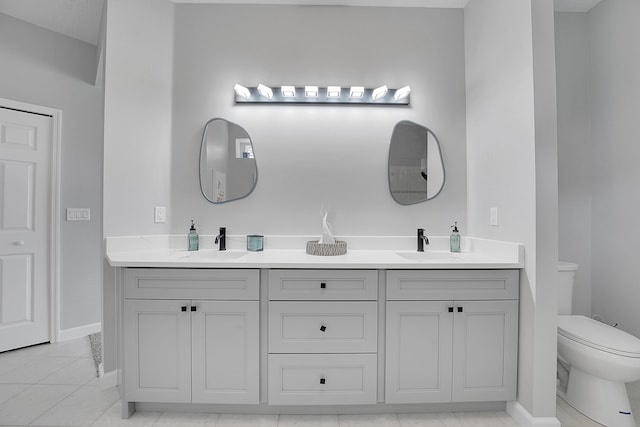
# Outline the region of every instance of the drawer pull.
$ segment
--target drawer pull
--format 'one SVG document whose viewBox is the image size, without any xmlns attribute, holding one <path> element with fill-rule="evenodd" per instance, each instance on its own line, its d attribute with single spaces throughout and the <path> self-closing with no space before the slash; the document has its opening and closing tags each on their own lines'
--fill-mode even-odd
<svg viewBox="0 0 640 427">
<path fill-rule="evenodd" d="M 187 311 L 187 307 L 186 306 L 182 306 L 181 309 L 182 312 L 186 312 Z"/>
<path fill-rule="evenodd" d="M 324 385 L 326 383 L 326 379 L 325 378 L 321 378 L 320 380 L 320 384 Z"/>
<path fill-rule="evenodd" d="M 325 332 L 327 328 L 325 325 L 323 325 L 320 327 L 320 331 Z"/>
<path fill-rule="evenodd" d="M 463 312 L 463 307 L 457 307 L 457 311 L 459 312 Z"/>
<path fill-rule="evenodd" d="M 320 286 L 322 290 L 323 289 L 326 289 L 326 284 L 325 282 L 321 282 Z"/>
<path fill-rule="evenodd" d="M 195 306 L 191 306 L 191 312 L 193 312 L 197 311 L 197 307 Z"/>
</svg>

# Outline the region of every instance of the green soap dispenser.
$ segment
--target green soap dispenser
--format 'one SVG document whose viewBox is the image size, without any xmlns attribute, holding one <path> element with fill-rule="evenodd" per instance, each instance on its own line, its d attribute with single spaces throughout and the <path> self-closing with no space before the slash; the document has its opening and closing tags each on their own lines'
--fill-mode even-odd
<svg viewBox="0 0 640 427">
<path fill-rule="evenodd" d="M 191 251 L 197 251 L 199 248 L 199 237 L 196 230 L 195 225 L 193 220 L 191 220 L 191 226 L 188 235 L 188 250 Z"/>
<path fill-rule="evenodd" d="M 459 231 L 457 227 L 457 222 L 454 222 L 454 225 L 452 226 L 453 230 L 450 236 L 450 252 L 454 253 L 458 253 L 461 251 L 460 248 L 460 238 Z"/>
</svg>

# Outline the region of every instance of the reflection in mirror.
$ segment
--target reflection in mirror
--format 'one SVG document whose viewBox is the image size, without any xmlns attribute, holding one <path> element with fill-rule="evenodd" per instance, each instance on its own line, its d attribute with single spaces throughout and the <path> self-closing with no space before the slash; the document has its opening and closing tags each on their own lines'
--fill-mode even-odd
<svg viewBox="0 0 640 427">
<path fill-rule="evenodd" d="M 390 192 L 395 201 L 403 205 L 413 204 L 431 199 L 438 195 L 444 186 L 445 172 L 439 142 L 436 136 L 432 131 L 425 127 L 409 121 L 401 121 L 394 128 L 391 138 L 388 165 L 388 175 Z"/>
<path fill-rule="evenodd" d="M 202 193 L 207 200 L 213 203 L 222 203 L 244 198 L 252 192 L 256 184 L 257 178 L 257 168 L 251 140 L 248 133 L 240 126 L 220 118 L 213 118 L 205 126 L 202 138 L 200 154 L 200 185 Z"/>
</svg>

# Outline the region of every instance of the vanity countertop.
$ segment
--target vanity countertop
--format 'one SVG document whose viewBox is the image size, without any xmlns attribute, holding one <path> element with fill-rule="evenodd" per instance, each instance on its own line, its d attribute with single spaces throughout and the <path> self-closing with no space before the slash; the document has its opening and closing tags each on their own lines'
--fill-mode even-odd
<svg viewBox="0 0 640 427">
<path fill-rule="evenodd" d="M 524 266 L 523 246 L 519 244 L 466 237 L 462 238 L 462 253 L 452 253 L 448 251 L 448 237 L 429 237 L 431 243 L 422 254 L 415 250 L 415 237 L 406 236 L 394 237 L 369 237 L 357 236 L 337 238 L 348 242 L 348 250 L 345 255 L 333 256 L 314 256 L 306 253 L 304 242 L 314 239 L 307 236 L 265 236 L 265 250 L 258 252 L 245 251 L 246 236 L 227 236 L 227 251 L 218 251 L 215 247 L 212 236 L 200 236 L 200 251 L 187 251 L 185 236 L 132 236 L 128 237 L 111 237 L 106 239 L 106 257 L 112 267 L 211 268 L 240 268 L 359 269 L 518 269 Z"/>
</svg>

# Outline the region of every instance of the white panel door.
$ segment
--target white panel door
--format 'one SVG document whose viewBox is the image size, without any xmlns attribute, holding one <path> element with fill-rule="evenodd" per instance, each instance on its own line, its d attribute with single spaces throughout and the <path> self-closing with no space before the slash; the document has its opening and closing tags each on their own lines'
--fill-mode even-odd
<svg viewBox="0 0 640 427">
<path fill-rule="evenodd" d="M 215 301 L 193 300 L 192 305 L 192 396 L 193 403 L 230 403 L 259 404 L 259 301 Z"/>
<path fill-rule="evenodd" d="M 386 364 L 385 403 L 400 403 L 451 402 L 451 390 L 453 333 L 453 313 L 449 312 L 453 304 L 451 301 L 388 301 L 386 307 L 387 320 L 386 329 Z"/>
<path fill-rule="evenodd" d="M 50 341 L 49 307 L 50 255 L 49 251 L 51 199 L 50 183 L 51 171 L 52 117 L 23 112 L 0 107 L 0 351 L 8 350 Z"/>
</svg>

